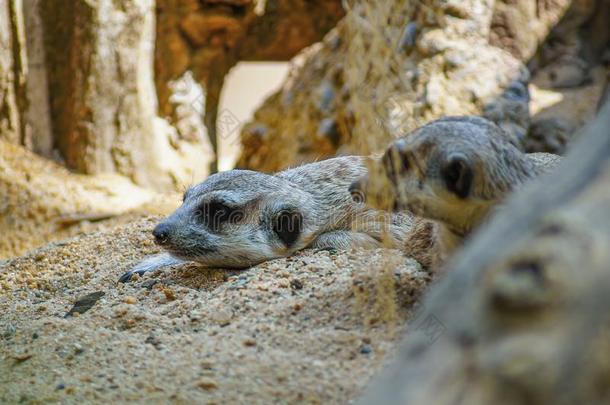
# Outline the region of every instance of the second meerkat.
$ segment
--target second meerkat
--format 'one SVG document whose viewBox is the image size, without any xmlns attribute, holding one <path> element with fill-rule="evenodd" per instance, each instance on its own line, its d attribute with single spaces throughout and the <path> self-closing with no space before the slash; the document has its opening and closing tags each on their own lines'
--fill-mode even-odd
<svg viewBox="0 0 610 405">
<path fill-rule="evenodd" d="M 422 264 L 435 267 L 462 242 L 465 237 L 487 217 L 492 209 L 502 202 L 509 193 L 520 188 L 524 183 L 556 166 L 560 161 L 560 156 L 544 153 L 526 154 L 519 149 L 505 132 L 491 121 L 473 116 L 443 118 L 424 125 L 391 144 L 380 161 L 379 170 L 373 170 L 369 176 L 353 184 L 349 190 L 359 197 L 364 193 L 373 207 L 382 209 L 407 210 L 417 216 L 431 221 L 416 220 L 414 228 L 406 242 L 406 250 L 413 253 Z"/>
</svg>

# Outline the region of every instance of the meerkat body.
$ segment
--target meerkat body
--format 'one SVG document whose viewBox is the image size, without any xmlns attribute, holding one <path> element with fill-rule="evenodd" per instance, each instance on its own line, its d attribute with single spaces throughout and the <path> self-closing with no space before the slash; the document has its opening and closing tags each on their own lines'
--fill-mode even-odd
<svg viewBox="0 0 610 405">
<path fill-rule="evenodd" d="M 406 243 L 406 250 L 426 265 L 434 266 L 440 263 L 461 244 L 464 238 L 487 218 L 491 210 L 497 207 L 509 193 L 520 188 L 524 183 L 556 166 L 560 160 L 559 156 L 544 153 L 524 154 L 506 133 L 492 122 L 478 117 L 446 117 L 432 122 L 395 141 L 386 151 L 378 166 L 379 170 L 373 170 L 367 181 L 360 181 L 351 186 L 351 191 L 376 195 L 370 199 L 374 208 L 387 209 L 387 203 L 396 210 L 406 210 L 419 217 Z M 386 199 L 386 207 L 374 203 Z M 424 220 L 433 220 L 433 226 Z"/>
<path fill-rule="evenodd" d="M 147 259 L 121 277 L 121 281 L 128 281 L 134 273 L 141 274 L 165 266 L 193 260 L 209 267 L 244 268 L 275 258 L 287 256 L 305 248 L 342 248 L 355 247 L 372 248 L 384 246 L 401 247 L 411 227 L 411 216 L 406 214 L 389 214 L 367 208 L 362 202 L 354 201 L 348 189 L 349 185 L 366 173 L 365 157 L 347 156 L 312 163 L 274 174 L 267 174 L 245 170 L 233 170 L 212 175 L 205 181 L 187 190 L 182 206 L 153 230 L 154 240 L 168 252 Z"/>
</svg>

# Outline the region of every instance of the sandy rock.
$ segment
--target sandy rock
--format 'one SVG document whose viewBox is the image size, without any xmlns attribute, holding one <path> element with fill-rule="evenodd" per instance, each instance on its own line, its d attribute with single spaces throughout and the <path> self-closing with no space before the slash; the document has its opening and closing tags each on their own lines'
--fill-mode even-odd
<svg viewBox="0 0 610 405">
<path fill-rule="evenodd" d="M 555 65 L 551 64 L 537 72 L 530 85 L 532 122 L 528 133 L 523 143 L 525 150 L 529 152 L 548 152 L 561 154 L 565 153 L 567 147 L 572 141 L 580 136 L 582 128 L 596 116 L 600 102 L 608 85 L 610 68 L 602 66 L 595 66 L 589 72 L 590 80 L 578 87 L 569 87 L 555 88 L 549 74 L 553 69 Z"/>
<path fill-rule="evenodd" d="M 592 3 L 588 0 L 569 1 L 565 0 L 555 0 L 551 2 L 535 2 L 527 0 L 501 0 L 495 2 L 491 26 L 490 43 L 507 50 L 518 59 L 526 61 L 535 54 L 539 45 L 545 40 L 552 29 L 561 19 L 572 3 Z M 525 25 L 529 29 L 522 29 Z"/>
<path fill-rule="evenodd" d="M 266 2 L 249 0 L 225 1 L 159 0 L 155 3 L 157 8 L 155 55 L 155 83 L 158 96 L 160 113 L 178 132 L 178 139 L 188 139 L 194 137 L 209 139 L 213 150 L 217 143 L 216 124 L 219 103 L 224 77 L 232 67 L 240 61 L 289 60 L 302 49 L 321 39 L 324 34 L 329 31 L 345 13 L 339 0 L 326 1 L 282 0 L 273 2 L 273 6 L 266 7 Z M 203 97 L 190 103 L 176 103 L 174 86 L 189 74 L 203 90 Z M 198 105 L 188 121 L 200 121 L 195 125 L 184 126 L 185 108 L 193 110 L 193 104 Z M 208 131 L 202 130 L 204 123 Z M 217 164 L 211 161 L 213 167 Z"/>
<path fill-rule="evenodd" d="M 336 154 L 365 154 L 379 152 L 389 141 L 429 121 L 445 115 L 478 114 L 493 110 L 489 116 L 519 138 L 523 138 L 529 125 L 528 97 L 488 106 L 518 83 L 525 88 L 529 77 L 523 64 L 505 51 L 490 45 L 487 41 L 493 10 L 486 1 L 448 2 L 435 2 L 430 6 L 393 2 L 373 5 L 363 3 L 350 12 L 334 31 L 330 32 L 321 43 L 305 51 L 296 59 L 291 73 L 280 91 L 269 98 L 242 131 L 243 152 L 237 166 L 266 171 L 275 171 L 291 165 Z M 387 75 L 388 69 L 396 74 Z"/>
<path fill-rule="evenodd" d="M 231 16 L 215 15 L 206 15 L 197 13 L 193 13 L 186 16 L 180 24 L 181 29 L 195 46 L 202 46 L 206 44 L 210 41 L 212 36 L 219 35 L 223 37 L 215 39 L 230 47 L 234 47 L 239 34 L 241 30 L 240 22 L 235 18 Z"/>
<path fill-rule="evenodd" d="M 0 201 L 0 226 L 3 236 L 0 240 L 0 258 L 15 256 L 49 241 L 61 239 L 81 232 L 90 231 L 138 217 L 143 213 L 166 213 L 174 209 L 180 200 L 178 195 L 161 195 L 137 186 L 127 179 L 117 175 L 107 175 L 89 176 L 74 174 L 57 164 L 34 154 L 19 146 L 0 141 L 0 193 L 3 197 Z M 40 254 L 36 259 L 43 263 L 49 258 Z"/>
</svg>

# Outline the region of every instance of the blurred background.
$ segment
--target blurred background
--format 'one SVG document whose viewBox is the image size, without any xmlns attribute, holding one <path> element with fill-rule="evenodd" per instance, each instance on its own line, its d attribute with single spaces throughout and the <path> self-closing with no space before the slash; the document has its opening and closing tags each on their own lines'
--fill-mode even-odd
<svg viewBox="0 0 610 405">
<path fill-rule="evenodd" d="M 230 111 L 235 117 L 237 124 L 233 130 L 220 138 L 218 152 L 219 158 L 218 171 L 231 170 L 235 165 L 241 150 L 241 145 L 239 136 L 244 125 L 247 121 L 251 120 L 257 108 L 270 96 L 280 88 L 288 73 L 289 63 L 283 62 L 240 62 L 227 74 L 220 100 L 219 111 Z"/>
<path fill-rule="evenodd" d="M 269 172 L 339 154 L 366 154 L 382 152 L 388 142 L 429 121 L 445 115 L 470 114 L 484 115 L 505 128 L 526 151 L 563 152 L 582 126 L 593 118 L 607 92 L 609 53 L 608 45 L 608 2 L 600 0 L 408 1 L 395 0 L 379 2 L 324 0 L 124 0 L 120 1 L 6 0 L 0 3 L 0 227 L 6 236 L 0 243 L 0 257 L 14 256 L 47 241 L 128 220 L 135 215 L 167 213 L 179 204 L 181 191 L 217 171 L 238 167 Z"/>
</svg>

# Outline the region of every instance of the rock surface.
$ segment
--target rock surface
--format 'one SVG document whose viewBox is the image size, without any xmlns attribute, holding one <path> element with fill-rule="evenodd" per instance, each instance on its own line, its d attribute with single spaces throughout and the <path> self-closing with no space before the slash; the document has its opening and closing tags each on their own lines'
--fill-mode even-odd
<svg viewBox="0 0 610 405">
<path fill-rule="evenodd" d="M 180 124 L 184 119 L 181 106 L 173 101 L 173 86 L 190 72 L 198 85 L 204 89 L 204 96 L 194 102 L 201 107 L 198 120 L 207 127 L 207 135 L 216 153 L 219 137 L 228 136 L 225 132 L 225 120 L 231 120 L 231 114 L 217 111 L 225 76 L 231 68 L 240 61 L 287 61 L 303 48 L 321 39 L 345 13 L 339 0 L 281 0 L 270 2 L 263 0 L 224 1 L 210 0 L 158 0 L 157 5 L 157 18 L 155 56 L 155 80 L 161 115 L 175 125 L 182 136 L 189 136 Z M 217 170 L 217 162 L 212 160 L 210 169 L 213 173 Z"/>
<path fill-rule="evenodd" d="M 552 28 L 557 25 L 571 6 L 583 8 L 583 6 L 590 9 L 593 2 L 589 0 L 564 0 L 542 1 L 518 0 L 496 0 L 494 4 L 494 10 L 491 25 L 490 40 L 491 44 L 507 50 L 520 60 L 526 61 L 533 57 L 537 51 L 538 46 L 545 41 Z M 584 10 L 585 14 L 590 10 Z M 523 29 L 526 25 L 529 29 Z M 579 16 L 584 14 L 580 11 Z"/>
<path fill-rule="evenodd" d="M 279 91 L 268 98 L 242 130 L 243 152 L 237 166 L 272 172 L 302 162 L 339 154 L 379 152 L 394 138 L 440 116 L 462 114 L 481 114 L 499 124 L 522 143 L 527 152 L 546 151 L 563 152 L 567 143 L 582 125 L 593 117 L 607 79 L 608 62 L 602 58 L 608 51 L 610 33 L 605 22 L 609 12 L 607 2 L 586 0 L 537 2 L 528 0 L 490 2 L 482 1 L 457 2 L 432 1 L 414 4 L 404 2 L 358 3 L 323 41 L 302 52 L 294 61 L 291 74 Z M 526 61 L 532 73 L 532 85 L 528 86 L 530 78 L 523 66 Z M 556 98 L 553 105 L 548 103 L 550 95 Z"/>
<path fill-rule="evenodd" d="M 358 3 L 332 32 L 327 35 L 322 43 L 304 52 L 296 62 L 292 72 L 280 91 L 268 99 L 242 131 L 243 152 L 237 166 L 266 171 L 275 171 L 287 166 L 340 153 L 366 154 L 380 151 L 392 139 L 429 121 L 445 115 L 480 114 L 505 92 L 514 87 L 524 87 L 529 77 L 524 65 L 507 52 L 488 43 L 493 10 L 491 1 L 474 0 L 465 2 L 432 1 L 427 3 L 387 2 L 380 4 Z M 512 99 L 512 103 L 496 103 L 491 117 L 521 138 L 529 125 L 527 91 Z"/>
</svg>

